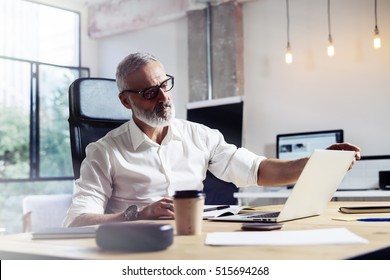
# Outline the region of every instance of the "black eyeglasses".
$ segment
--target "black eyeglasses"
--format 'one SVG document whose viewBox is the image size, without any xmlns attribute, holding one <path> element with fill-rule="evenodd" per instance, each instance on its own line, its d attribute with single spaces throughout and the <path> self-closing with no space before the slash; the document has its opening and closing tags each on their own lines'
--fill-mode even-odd
<svg viewBox="0 0 390 280">
<path fill-rule="evenodd" d="M 167 74 L 166 76 L 170 77 L 164 81 L 159 85 L 147 88 L 144 89 L 140 91 L 130 90 L 124 90 L 120 93 L 133 93 L 142 95 L 144 99 L 149 100 L 154 99 L 158 94 L 160 89 L 161 89 L 165 92 L 169 91 L 173 88 L 174 84 L 174 77 L 170 75 Z"/>
</svg>

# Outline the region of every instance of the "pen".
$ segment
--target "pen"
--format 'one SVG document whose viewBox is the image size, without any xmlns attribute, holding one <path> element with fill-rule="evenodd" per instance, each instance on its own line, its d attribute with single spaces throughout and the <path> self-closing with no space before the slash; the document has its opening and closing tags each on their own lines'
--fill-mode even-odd
<svg viewBox="0 0 390 280">
<path fill-rule="evenodd" d="M 366 222 L 390 222 L 390 218 L 359 218 L 361 219 L 357 219 L 357 221 Z"/>
<path fill-rule="evenodd" d="M 224 205 L 220 206 L 212 207 L 204 209 L 204 212 L 207 212 L 216 210 L 220 210 L 225 209 L 231 207 L 228 205 Z"/>
</svg>

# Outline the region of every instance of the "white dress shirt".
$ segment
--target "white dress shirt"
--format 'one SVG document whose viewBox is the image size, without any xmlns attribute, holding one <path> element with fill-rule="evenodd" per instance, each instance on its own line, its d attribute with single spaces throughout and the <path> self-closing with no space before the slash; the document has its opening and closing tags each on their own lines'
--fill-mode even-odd
<svg viewBox="0 0 390 280">
<path fill-rule="evenodd" d="M 234 145 L 226 143 L 221 133 L 203 125 L 183 120 L 174 119 L 169 127 L 167 134 L 160 145 L 150 140 L 137 126 L 132 120 L 113 130 L 96 142 L 89 144 L 86 149 L 86 157 L 81 166 L 80 177 L 75 183 L 75 192 L 71 206 L 63 226 L 68 226 L 78 216 L 83 213 L 115 213 L 123 211 L 129 206 L 134 204 L 140 207 L 145 206 L 164 197 L 172 196 L 176 190 L 202 190 L 207 170 L 224 181 L 232 182 L 239 187 L 257 184 L 257 169 L 263 158 L 243 148 L 238 148 Z"/>
</svg>

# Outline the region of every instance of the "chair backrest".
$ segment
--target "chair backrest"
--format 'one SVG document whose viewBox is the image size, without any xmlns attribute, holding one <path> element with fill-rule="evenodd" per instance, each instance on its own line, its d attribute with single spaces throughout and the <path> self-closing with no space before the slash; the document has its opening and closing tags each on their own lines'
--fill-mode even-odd
<svg viewBox="0 0 390 280">
<path fill-rule="evenodd" d="M 72 199 L 72 194 L 53 194 L 49 195 L 29 195 L 24 198 L 22 203 L 23 209 L 23 232 L 37 231 L 44 228 L 53 227 L 61 227 L 62 223 L 66 216 L 67 211 L 71 203 Z"/>
<path fill-rule="evenodd" d="M 85 157 L 85 148 L 90 143 L 96 141 L 113 129 L 119 126 L 130 119 L 131 115 L 131 111 L 125 108 L 121 103 L 118 97 L 118 89 L 115 79 L 97 78 L 79 78 L 72 83 L 69 88 L 69 116 L 70 138 L 74 176 L 75 180 L 80 177 L 80 167 L 81 163 Z"/>
</svg>

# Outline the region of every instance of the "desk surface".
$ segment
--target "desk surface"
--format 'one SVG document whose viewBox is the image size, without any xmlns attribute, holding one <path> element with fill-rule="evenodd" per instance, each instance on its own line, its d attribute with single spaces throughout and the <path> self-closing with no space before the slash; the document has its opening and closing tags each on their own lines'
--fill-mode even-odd
<svg viewBox="0 0 390 280">
<path fill-rule="evenodd" d="M 229 222 L 218 222 L 204 221 L 202 234 L 198 236 L 175 236 L 173 244 L 165 250 L 151 253 L 135 253 L 103 251 L 97 247 L 94 238 L 78 239 L 46 240 L 31 240 L 31 234 L 28 233 L 0 236 L 0 259 L 51 259 L 125 259 L 181 260 L 200 259 L 218 260 L 229 259 L 259 259 L 278 260 L 297 259 L 301 260 L 308 259 L 320 260 L 327 259 L 346 259 L 390 246 L 390 222 L 380 222 L 368 223 L 352 221 L 347 222 L 332 220 L 332 218 L 348 215 L 338 212 L 339 206 L 354 205 L 389 205 L 390 202 L 331 202 L 327 210 L 323 215 L 284 223 L 282 230 L 296 230 L 344 227 L 368 240 L 369 244 L 337 245 L 289 246 L 249 246 L 243 247 L 235 246 L 229 247 L 208 246 L 203 243 L 208 232 L 235 231 L 240 230 L 241 223 Z M 281 206 L 268 206 L 258 207 L 262 210 L 278 210 Z M 365 216 L 390 217 L 390 213 L 385 214 L 365 214 Z M 175 221 L 155 221 L 166 223 L 172 223 Z"/>
</svg>

